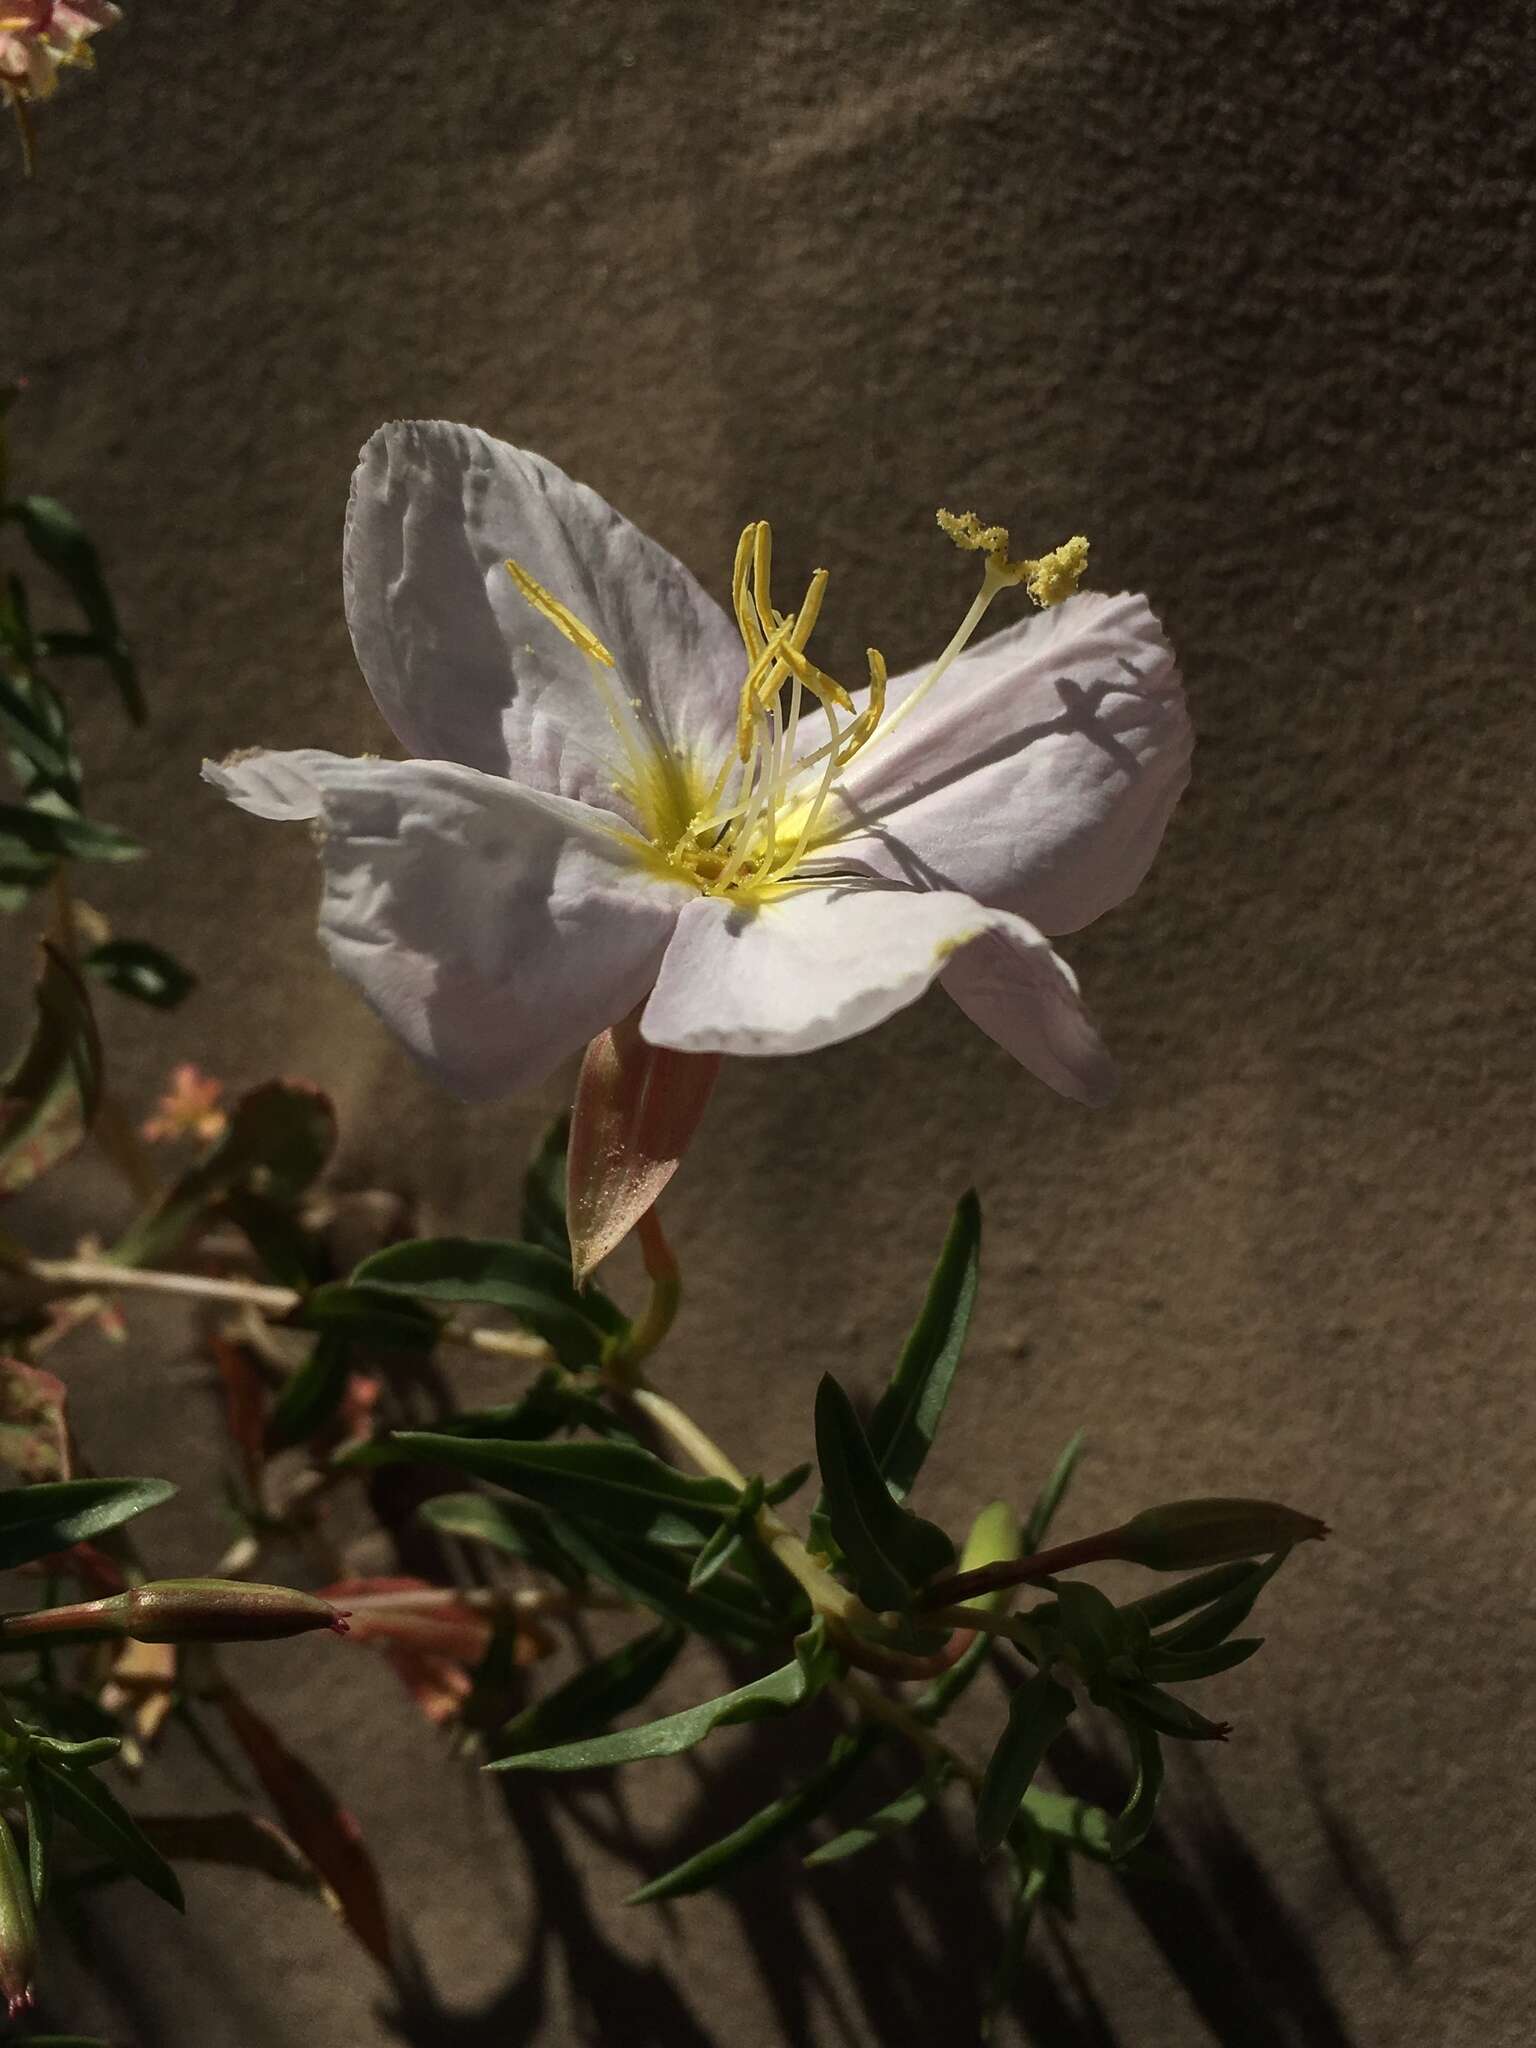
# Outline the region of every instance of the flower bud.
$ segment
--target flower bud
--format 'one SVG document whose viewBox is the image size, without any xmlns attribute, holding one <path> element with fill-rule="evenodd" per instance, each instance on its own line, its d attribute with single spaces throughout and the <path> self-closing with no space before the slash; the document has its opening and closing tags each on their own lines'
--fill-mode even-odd
<svg viewBox="0 0 1536 2048">
<path fill-rule="evenodd" d="M 1020 1555 L 1022 1544 L 1022 1526 L 1016 1510 L 1007 1501 L 995 1500 L 978 1512 L 967 1536 L 958 1567 L 961 1574 L 988 1566 L 1016 1560 Z M 971 1603 L 983 1609 L 997 1610 L 1007 1604 L 1012 1588 L 1002 1588 Z"/>
<path fill-rule="evenodd" d="M 1283 1549 L 1302 1540 L 1321 1539 L 1329 1533 L 1324 1522 L 1278 1503 L 1218 1497 L 1177 1502 L 1141 1512 L 1113 1533 L 1113 1549 L 1103 1553 L 1156 1570 L 1175 1571 L 1212 1566 Z"/>
<path fill-rule="evenodd" d="M 7 2018 L 14 2019 L 33 2004 L 33 1980 L 37 1956 L 37 1935 L 34 1905 L 29 1878 L 10 1825 L 0 1816 L 0 1996 Z"/>
<path fill-rule="evenodd" d="M 216 1579 L 188 1579 L 151 1582 L 112 1597 L 5 1619 L 0 1632 L 9 1639 L 37 1636 L 124 1637 L 149 1644 L 195 1641 L 224 1642 L 279 1639 L 326 1627 L 345 1634 L 347 1625 L 340 1612 L 316 1596 L 288 1588 Z"/>
</svg>

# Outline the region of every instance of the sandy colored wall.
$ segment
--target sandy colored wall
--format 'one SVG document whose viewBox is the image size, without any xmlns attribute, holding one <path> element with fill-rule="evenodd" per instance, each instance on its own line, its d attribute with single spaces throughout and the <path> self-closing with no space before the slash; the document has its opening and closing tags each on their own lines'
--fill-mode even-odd
<svg viewBox="0 0 1536 2048">
<path fill-rule="evenodd" d="M 1150 590 L 1182 652 L 1201 742 L 1195 783 L 1145 890 L 1069 950 L 1127 1075 L 1121 1103 L 1091 1116 L 1032 1085 L 936 995 L 874 1037 L 796 1062 L 733 1065 L 671 1208 L 692 1288 L 674 1381 L 726 1438 L 786 1464 L 802 1453 L 816 1371 L 877 1383 L 955 1194 L 974 1180 L 989 1219 L 983 1314 L 933 1480 L 936 1509 L 1028 1486 L 1077 1422 L 1094 1441 L 1074 1520 L 1219 1486 L 1296 1499 L 1337 1526 L 1273 1599 L 1265 1657 L 1222 1683 L 1240 1735 L 1169 1807 L 1186 1883 L 1154 1898 L 1095 1885 L 1071 1954 L 1041 1950 L 1014 2031 L 1040 2043 L 1488 2048 L 1529 2039 L 1532 1451 L 1531 1076 L 1533 43 L 1526 6 L 1201 0 L 1022 4 L 325 6 L 143 6 L 43 120 L 41 178 L 0 185 L 0 359 L 33 375 L 17 434 L 29 480 L 70 500 L 105 539 L 157 712 L 150 733 L 125 738 L 104 699 L 83 719 L 98 808 L 161 849 L 98 892 L 125 923 L 175 942 L 205 977 L 179 1046 L 237 1082 L 298 1070 L 336 1090 L 348 1127 L 346 1176 L 410 1185 L 437 1219 L 495 1228 L 544 1101 L 471 1114 L 436 1099 L 317 956 L 310 849 L 198 792 L 196 762 L 240 744 L 383 746 L 340 617 L 339 522 L 355 448 L 384 417 L 443 413 L 530 443 L 591 482 L 719 587 L 742 519 L 771 515 L 786 570 L 831 567 L 830 653 L 879 642 L 899 665 L 947 633 L 961 584 L 929 521 L 939 502 L 1095 540 L 1096 581 Z M 126 1895 L 104 1900 L 90 1936 L 112 1992 L 61 1995 L 58 2016 L 148 2043 L 710 2043 L 959 2041 L 989 1930 L 957 1814 L 893 1855 L 895 1929 L 875 1909 L 872 1866 L 848 1889 L 777 1861 L 728 1899 L 626 1915 L 624 1892 L 749 1803 L 762 1765 L 729 1748 L 603 1794 L 498 1802 L 427 1742 L 403 1699 L 293 1645 L 243 1668 L 367 1821 L 441 2006 L 405 2020 L 308 1902 L 199 1878 L 185 1930 Z M 80 1399 L 99 1458 L 208 1476 L 213 1407 L 175 1321 L 142 1316 L 128 1351 L 86 1359 Z M 166 1564 L 206 1555 L 213 1518 L 190 1490 L 169 1514 Z M 134 1026 L 120 1056 L 124 1091 L 147 1096 L 167 1058 L 163 1036 Z M 109 1219 L 110 1193 L 86 1175 L 58 1233 Z"/>
</svg>

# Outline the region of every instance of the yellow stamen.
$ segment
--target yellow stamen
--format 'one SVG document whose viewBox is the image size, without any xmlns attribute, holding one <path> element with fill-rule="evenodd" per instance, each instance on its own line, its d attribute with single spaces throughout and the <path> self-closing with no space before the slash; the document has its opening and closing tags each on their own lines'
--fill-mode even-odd
<svg viewBox="0 0 1536 2048">
<path fill-rule="evenodd" d="M 508 558 L 504 565 L 524 599 L 585 655 L 612 670 L 616 667 L 615 658 L 597 636 L 567 607 L 513 559 Z"/>
</svg>

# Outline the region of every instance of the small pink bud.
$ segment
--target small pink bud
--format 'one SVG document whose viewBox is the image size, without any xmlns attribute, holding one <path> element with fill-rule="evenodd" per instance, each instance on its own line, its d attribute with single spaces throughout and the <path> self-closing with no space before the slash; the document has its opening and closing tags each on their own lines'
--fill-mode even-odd
<svg viewBox="0 0 1536 2048">
<path fill-rule="evenodd" d="M 37 1934 L 34 1906 L 29 1878 L 9 1824 L 0 1816 L 0 1997 L 11 2020 L 33 2005 L 33 1980 L 37 1957 Z"/>
<path fill-rule="evenodd" d="M 1329 1528 L 1321 1520 L 1277 1503 L 1234 1498 L 1206 1498 L 1183 1501 L 1142 1511 L 1112 1534 L 1112 1546 L 1102 1553 L 1156 1570 L 1175 1571 L 1213 1566 L 1283 1549 L 1301 1541 L 1326 1537 Z"/>
</svg>

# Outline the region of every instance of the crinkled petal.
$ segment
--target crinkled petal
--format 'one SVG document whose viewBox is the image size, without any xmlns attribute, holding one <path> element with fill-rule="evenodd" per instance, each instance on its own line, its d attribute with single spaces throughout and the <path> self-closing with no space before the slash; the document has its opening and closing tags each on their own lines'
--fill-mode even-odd
<svg viewBox="0 0 1536 2048">
<path fill-rule="evenodd" d="M 845 772 L 832 831 L 818 834 L 817 863 L 966 894 L 1014 911 L 1051 935 L 1077 930 L 1131 894 L 1149 867 L 1173 807 L 1187 782 L 1192 736 L 1173 652 L 1144 597 L 1085 593 L 1010 627 L 962 655 L 908 718 L 891 721 L 927 671 L 914 671 L 891 682 L 884 726 Z"/>
<path fill-rule="evenodd" d="M 784 1054 L 814 1050 L 867 1030 L 919 997 L 942 971 L 948 977 L 986 935 L 999 935 L 1005 952 L 1029 961 L 1011 985 L 1039 1013 L 1037 1060 L 1025 1021 L 1005 1019 L 1002 1002 L 986 1002 L 977 1020 L 1052 1085 L 1080 1097 L 1091 1084 L 1077 1084 L 1065 1011 L 1076 1004 L 1075 983 L 1042 936 L 1023 920 L 988 908 L 959 893 L 855 884 L 799 888 L 755 908 L 700 896 L 684 907 L 641 1020 L 641 1033 L 654 1043 L 692 1052 Z M 1074 1057 L 1086 1062 L 1093 1029 L 1082 1020 L 1086 1036 Z"/>
<path fill-rule="evenodd" d="M 613 787 L 628 771 L 625 749 L 605 705 L 602 685 L 617 685 L 648 747 L 671 757 L 690 752 L 712 769 L 729 748 L 744 657 L 735 627 L 683 566 L 590 490 L 544 459 L 465 426 L 441 422 L 399 422 L 380 429 L 364 447 L 353 482 L 343 555 L 346 608 L 357 656 L 380 709 L 407 751 L 509 776 L 533 788 L 623 810 Z M 512 557 L 590 629 L 615 657 L 617 670 L 602 672 L 520 594 L 503 564 Z"/>
<path fill-rule="evenodd" d="M 324 876 L 320 930 L 331 959 L 433 1074 L 464 1097 L 483 1098 L 529 1088 L 639 1002 L 651 985 L 687 887 L 654 878 L 637 865 L 616 816 L 450 763 L 351 761 L 313 751 L 238 759 L 209 778 L 257 815 L 317 818 Z"/>
<path fill-rule="evenodd" d="M 1117 1071 L 1080 999 L 1075 976 L 1042 935 L 1021 918 L 1012 917 L 958 953 L 945 967 L 940 981 L 962 1010 L 984 1031 L 1032 1073 L 1065 1097 L 1096 1107 L 1105 1105 L 1117 1091 Z"/>
</svg>

